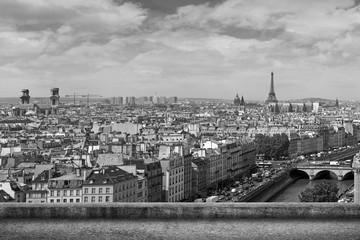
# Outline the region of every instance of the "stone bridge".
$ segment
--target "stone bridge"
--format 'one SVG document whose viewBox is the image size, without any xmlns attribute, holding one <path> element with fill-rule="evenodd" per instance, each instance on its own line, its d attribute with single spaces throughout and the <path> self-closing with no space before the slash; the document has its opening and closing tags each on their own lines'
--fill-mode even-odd
<svg viewBox="0 0 360 240">
<path fill-rule="evenodd" d="M 310 180 L 314 180 L 318 178 L 323 174 L 329 173 L 332 178 L 336 178 L 341 181 L 341 180 L 349 178 L 353 176 L 353 170 L 351 166 L 345 166 L 339 165 L 341 166 L 321 165 L 299 165 L 295 168 L 298 172 L 299 171 L 303 172 L 307 174 Z"/>
</svg>

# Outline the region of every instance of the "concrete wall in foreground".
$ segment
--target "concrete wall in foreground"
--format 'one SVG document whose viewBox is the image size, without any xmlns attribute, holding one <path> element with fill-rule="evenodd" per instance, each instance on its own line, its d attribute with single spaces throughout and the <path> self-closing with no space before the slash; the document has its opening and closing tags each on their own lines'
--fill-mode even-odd
<svg viewBox="0 0 360 240">
<path fill-rule="evenodd" d="M 10 203 L 0 204 L 0 219 L 13 218 L 66 218 L 73 219 L 78 218 L 82 219 L 97 218 L 107 218 L 126 219 L 143 218 L 166 219 L 210 219 L 214 218 L 229 219 L 260 218 L 360 218 L 360 204 L 332 203 L 122 203 L 100 204 L 32 204 Z"/>
</svg>

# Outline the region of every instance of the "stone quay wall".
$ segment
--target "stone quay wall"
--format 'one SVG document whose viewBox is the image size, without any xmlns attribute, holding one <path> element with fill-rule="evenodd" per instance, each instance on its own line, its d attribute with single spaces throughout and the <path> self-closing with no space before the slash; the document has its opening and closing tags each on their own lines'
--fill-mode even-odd
<svg viewBox="0 0 360 240">
<path fill-rule="evenodd" d="M 310 218 L 360 218 L 360 204 L 328 203 L 120 203 L 98 204 L 34 204 L 12 203 L 0 204 L 0 219 L 19 218 L 24 218 L 33 219 L 37 218 L 48 219 L 56 218 L 71 219 L 92 219 L 96 218 L 129 219 L 145 218 L 150 219 L 230 219 L 273 218 Z"/>
</svg>

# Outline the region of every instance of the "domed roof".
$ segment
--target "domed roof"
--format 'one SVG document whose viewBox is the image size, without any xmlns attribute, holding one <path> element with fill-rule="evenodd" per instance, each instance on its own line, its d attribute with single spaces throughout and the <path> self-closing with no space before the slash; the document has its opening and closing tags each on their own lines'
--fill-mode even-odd
<svg viewBox="0 0 360 240">
<path fill-rule="evenodd" d="M 239 94 L 237 94 L 234 100 L 234 105 L 239 106 L 241 101 L 238 95 Z"/>
</svg>

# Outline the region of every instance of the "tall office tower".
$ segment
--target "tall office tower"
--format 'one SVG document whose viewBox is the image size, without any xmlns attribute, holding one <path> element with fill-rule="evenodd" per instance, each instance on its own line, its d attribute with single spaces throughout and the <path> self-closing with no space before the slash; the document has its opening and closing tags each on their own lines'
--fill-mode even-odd
<svg viewBox="0 0 360 240">
<path fill-rule="evenodd" d="M 157 96 L 157 95 L 156 91 L 155 93 L 152 100 L 154 104 L 158 104 L 159 102 L 158 103 L 159 100 Z"/>
<path fill-rule="evenodd" d="M 129 104 L 133 106 L 134 105 L 136 104 L 136 98 L 134 97 L 130 97 L 129 102 Z"/>
<path fill-rule="evenodd" d="M 124 104 L 123 101 L 123 97 L 118 97 L 118 105 L 122 105 L 121 106 Z"/>
<path fill-rule="evenodd" d="M 158 98 L 158 103 L 162 104 L 166 104 L 167 102 L 167 100 L 165 96 L 162 96 Z"/>
<path fill-rule="evenodd" d="M 169 103 L 173 104 L 178 102 L 176 101 L 178 100 L 176 96 L 173 96 L 168 99 Z"/>
</svg>

